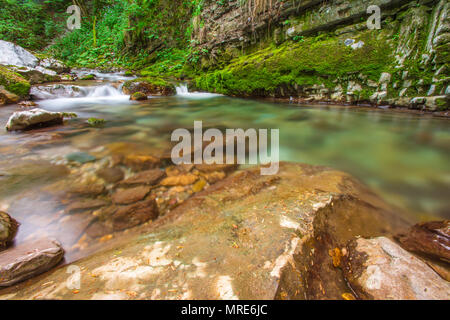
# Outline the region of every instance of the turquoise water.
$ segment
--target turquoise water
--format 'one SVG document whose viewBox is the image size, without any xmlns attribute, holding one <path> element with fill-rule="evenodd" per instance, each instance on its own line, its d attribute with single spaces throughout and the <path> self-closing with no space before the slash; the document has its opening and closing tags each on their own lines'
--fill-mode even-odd
<svg viewBox="0 0 450 320">
<path fill-rule="evenodd" d="M 155 97 L 143 103 L 130 102 L 127 97 L 108 90 L 99 90 L 108 96 L 89 96 L 82 98 L 64 98 L 39 101 L 38 106 L 48 110 L 78 113 L 78 119 L 69 120 L 65 126 L 21 133 L 0 132 L 0 210 L 6 210 L 21 220 L 22 225 L 18 239 L 26 239 L 28 235 L 41 221 L 28 223 L 28 211 L 39 211 L 38 218 L 42 218 L 43 211 L 53 214 L 57 213 L 57 206 L 36 195 L 46 185 L 63 178 L 59 177 L 60 167 L 66 155 L 78 151 L 93 153 L 101 151 L 103 147 L 116 143 L 131 144 L 150 153 L 170 148 L 170 137 L 173 130 L 180 128 L 192 129 L 195 121 L 202 121 L 204 128 L 280 129 L 280 160 L 329 166 L 350 173 L 368 185 L 386 200 L 398 207 L 425 219 L 436 217 L 450 218 L 450 123 L 448 119 L 379 110 L 332 106 L 305 106 L 294 104 L 281 104 L 207 95 L 187 95 L 171 97 Z M 30 143 L 75 129 L 80 131 L 75 134 L 64 135 L 57 142 L 30 147 Z M 18 110 L 18 106 L 0 107 L 0 122 L 3 126 L 12 112 Z M 91 117 L 106 119 L 106 125 L 102 128 L 92 128 L 85 122 Z"/>
</svg>

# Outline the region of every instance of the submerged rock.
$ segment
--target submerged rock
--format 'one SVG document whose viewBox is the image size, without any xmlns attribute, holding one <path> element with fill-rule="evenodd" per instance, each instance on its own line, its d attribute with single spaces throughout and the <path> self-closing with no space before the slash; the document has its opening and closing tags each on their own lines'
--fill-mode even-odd
<svg viewBox="0 0 450 320">
<path fill-rule="evenodd" d="M 118 168 L 105 168 L 98 170 L 96 174 L 108 183 L 116 183 L 120 181 L 124 178 L 125 175 L 122 169 Z"/>
<path fill-rule="evenodd" d="M 9 119 L 6 128 L 9 131 L 24 130 L 31 129 L 35 127 L 44 127 L 54 125 L 58 125 L 63 123 L 63 114 L 58 112 L 52 112 L 37 108 L 25 111 L 14 112 L 12 116 Z"/>
<path fill-rule="evenodd" d="M 17 246 L 2 252 L 0 252 L 0 287 L 10 286 L 19 282 L 30 278 L 49 270 L 58 264 L 63 259 L 64 251 L 58 241 L 44 238 L 37 241 L 32 241 Z"/>
<path fill-rule="evenodd" d="M 330 249 L 343 248 L 354 236 L 373 237 L 395 234 L 407 224 L 398 214 L 398 210 L 392 209 L 366 188 L 347 174 L 322 167 L 282 163 L 278 174 L 274 176 L 261 176 L 259 167 L 233 173 L 229 177 L 198 193 L 169 213 L 150 224 L 134 231 L 138 236 L 125 239 L 110 240 L 115 249 L 96 254 L 76 263 L 87 274 L 94 276 L 95 281 L 83 283 L 83 289 L 76 296 L 62 284 L 44 291 L 42 285 L 50 281 L 59 284 L 67 280 L 66 269 L 57 270 L 46 278 L 16 289 L 14 299 L 32 298 L 36 296 L 46 299 L 100 299 L 113 295 L 121 299 L 339 299 L 351 292 L 340 269 L 334 266 L 341 260 L 329 256 Z M 116 218 L 113 224 L 108 217 L 101 223 L 92 224 L 87 232 L 91 235 L 101 236 L 114 229 L 128 227 L 131 215 L 143 212 L 131 220 L 141 223 L 141 217 L 149 218 L 151 205 L 146 203 L 149 199 L 127 206 L 117 205 L 104 212 Z M 123 294 L 132 290 L 133 295 Z"/>
<path fill-rule="evenodd" d="M 0 250 L 4 247 L 9 243 L 13 241 L 15 236 L 16 236 L 18 230 L 19 224 L 16 220 L 9 216 L 7 213 L 0 211 Z"/>
<path fill-rule="evenodd" d="M 165 172 L 162 170 L 158 169 L 155 169 L 151 170 L 143 171 L 125 180 L 120 183 L 121 186 L 130 186 L 143 184 L 144 185 L 153 185 L 155 184 L 161 179 L 165 176 Z"/>
<path fill-rule="evenodd" d="M 446 300 L 450 299 L 450 283 L 444 280 L 440 277 L 423 261 L 412 255 L 390 240 L 384 237 L 372 239 L 358 239 L 351 242 L 347 247 L 348 253 L 348 257 L 344 257 L 344 271 L 353 289 L 361 298 L 383 300 Z"/>
<path fill-rule="evenodd" d="M 140 186 L 135 188 L 129 189 L 119 189 L 112 197 L 113 202 L 117 204 L 129 204 L 142 200 L 150 193 L 151 189 L 150 187 L 144 186 Z"/>
</svg>

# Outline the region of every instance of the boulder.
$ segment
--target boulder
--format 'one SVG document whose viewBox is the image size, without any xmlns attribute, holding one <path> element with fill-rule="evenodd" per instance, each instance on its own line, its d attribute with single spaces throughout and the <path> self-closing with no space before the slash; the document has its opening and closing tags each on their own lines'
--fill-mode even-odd
<svg viewBox="0 0 450 320">
<path fill-rule="evenodd" d="M 0 253 L 0 287 L 10 286 L 22 281 L 38 275 L 49 270 L 58 264 L 63 259 L 64 253 L 60 243 L 55 240 L 45 238 L 35 241 L 31 241 L 6 250 Z"/>
<path fill-rule="evenodd" d="M 391 240 L 384 237 L 379 237 L 372 239 L 365 239 L 361 238 L 351 241 L 347 247 L 347 255 L 343 257 L 344 261 L 343 266 L 344 273 L 352 288 L 356 292 L 360 298 L 366 299 L 387 300 L 450 300 L 450 283 L 443 279 L 424 262 L 403 249 Z"/>
<path fill-rule="evenodd" d="M 10 69 L 19 74 L 24 78 L 30 82 L 30 84 L 40 84 L 48 82 L 57 82 L 61 81 L 61 77 L 58 76 L 56 72 L 42 67 L 38 66 L 36 68 L 22 67 L 12 67 Z"/>
<path fill-rule="evenodd" d="M 144 186 L 140 186 L 135 188 L 129 189 L 120 189 L 115 192 L 112 197 L 113 202 L 117 204 L 129 204 L 142 200 L 150 193 L 151 189 L 150 187 Z"/>
<path fill-rule="evenodd" d="M 15 235 L 16 236 L 18 229 L 19 225 L 17 221 L 8 215 L 7 213 L 0 211 L 0 250 L 14 240 Z"/>
<path fill-rule="evenodd" d="M 35 56 L 23 48 L 10 42 L 0 40 L 0 52 L 2 53 L 0 56 L 0 64 L 7 65 L 12 65 L 22 67 L 36 67 L 39 63 L 39 59 Z"/>
<path fill-rule="evenodd" d="M 116 183 L 122 180 L 124 180 L 123 179 L 125 175 L 122 169 L 115 167 L 113 168 L 103 168 L 97 171 L 96 173 L 97 175 L 108 183 Z"/>
<path fill-rule="evenodd" d="M 31 110 L 14 112 L 12 116 L 9 119 L 6 128 L 8 131 L 25 130 L 31 129 L 37 127 L 44 127 L 54 125 L 58 125 L 63 123 L 63 114 L 58 112 L 52 112 L 37 108 Z"/>
<path fill-rule="evenodd" d="M 31 87 L 30 83 L 19 74 L 4 66 L 0 65 L 0 85 L 3 89 L 20 97 L 20 98 L 24 98 L 28 97 Z"/>
<path fill-rule="evenodd" d="M 44 68 L 52 70 L 59 74 L 64 73 L 70 73 L 71 69 L 66 65 L 62 62 L 53 58 L 45 58 L 40 61 L 39 65 Z"/>
<path fill-rule="evenodd" d="M 358 235 L 365 237 L 375 237 L 395 234 L 408 223 L 397 210 L 390 207 L 364 186 L 347 174 L 327 168 L 297 164 L 281 163 L 279 174 L 272 176 L 262 176 L 258 167 L 235 172 L 223 180 L 196 194 L 175 209 L 151 223 L 137 228 L 125 238 L 111 240 L 110 244 L 113 248 L 95 254 L 76 263 L 85 273 L 92 276 L 93 281 L 83 282 L 83 289 L 75 295 L 63 285 L 67 278 L 66 269 L 57 270 L 45 278 L 14 289 L 14 299 L 103 299 L 112 295 L 124 299 L 339 299 L 349 296 L 351 291 L 340 269 L 334 266 L 340 261 L 329 256 L 329 250 L 343 247 Z M 112 218 L 117 214 L 116 229 L 133 213 L 151 207 L 144 201 L 135 203 L 137 207 L 119 206 L 123 211 L 112 210 Z M 99 235 L 112 229 L 99 224 L 93 224 L 90 231 Z M 51 281 L 57 285 L 51 288 L 42 285 Z"/>
<path fill-rule="evenodd" d="M 176 90 L 174 85 L 160 78 L 149 77 L 145 78 L 140 78 L 128 81 L 124 83 L 123 88 L 123 92 L 128 95 L 132 95 L 139 92 L 140 93 L 147 96 L 152 95 L 164 96 L 168 96 L 175 95 Z"/>
</svg>

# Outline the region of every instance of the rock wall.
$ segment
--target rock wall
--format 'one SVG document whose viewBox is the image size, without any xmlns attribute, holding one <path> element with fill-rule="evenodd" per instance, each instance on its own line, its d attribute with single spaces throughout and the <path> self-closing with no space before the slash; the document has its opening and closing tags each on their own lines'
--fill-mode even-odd
<svg viewBox="0 0 450 320">
<path fill-rule="evenodd" d="M 441 110 L 448 110 L 450 89 L 449 84 L 450 4 L 443 0 L 404 1 L 400 0 L 376 0 L 368 2 L 360 0 L 302 1 L 229 1 L 222 3 L 210 0 L 205 2 L 202 13 L 193 19 L 193 42 L 200 61 L 196 86 L 201 89 L 239 96 L 255 96 L 285 98 L 322 102 L 387 104 L 395 106 Z M 368 30 L 367 21 L 371 15 L 366 12 L 370 5 L 378 5 L 381 10 L 381 29 Z"/>
</svg>

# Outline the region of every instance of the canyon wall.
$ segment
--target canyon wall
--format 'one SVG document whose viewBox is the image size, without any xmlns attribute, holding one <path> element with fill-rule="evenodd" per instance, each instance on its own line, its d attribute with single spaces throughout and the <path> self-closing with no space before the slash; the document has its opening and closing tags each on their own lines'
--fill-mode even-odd
<svg viewBox="0 0 450 320">
<path fill-rule="evenodd" d="M 193 30 L 192 40 L 198 59 L 197 67 L 199 71 L 194 83 L 198 89 L 238 96 L 286 98 L 309 102 L 317 102 L 386 105 L 432 110 L 447 110 L 449 106 L 449 96 L 450 3 L 443 0 L 404 1 L 400 0 L 340 0 L 322 1 L 312 0 L 294 1 L 258 0 L 218 1 L 206 0 L 201 14 L 193 18 Z M 381 9 L 381 29 L 369 29 L 367 21 L 372 15 L 367 9 L 374 4 Z"/>
</svg>

